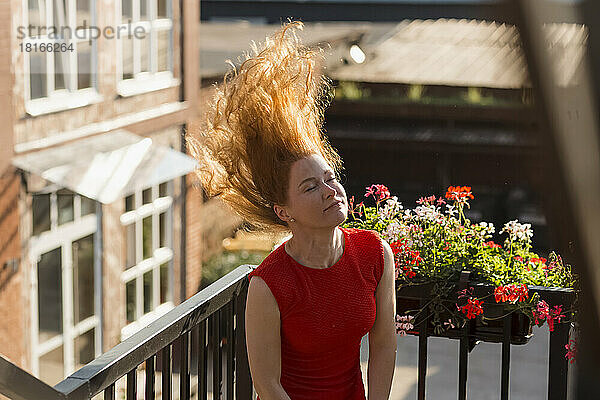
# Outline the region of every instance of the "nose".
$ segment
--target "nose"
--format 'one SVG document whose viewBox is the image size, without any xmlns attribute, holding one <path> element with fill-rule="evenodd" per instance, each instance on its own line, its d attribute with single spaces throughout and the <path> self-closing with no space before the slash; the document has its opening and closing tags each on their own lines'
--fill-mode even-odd
<svg viewBox="0 0 600 400">
<path fill-rule="evenodd" d="M 334 196 L 337 194 L 337 190 L 331 185 L 330 185 L 326 182 L 324 182 L 324 190 L 325 198 L 332 197 L 330 196 Z"/>
</svg>

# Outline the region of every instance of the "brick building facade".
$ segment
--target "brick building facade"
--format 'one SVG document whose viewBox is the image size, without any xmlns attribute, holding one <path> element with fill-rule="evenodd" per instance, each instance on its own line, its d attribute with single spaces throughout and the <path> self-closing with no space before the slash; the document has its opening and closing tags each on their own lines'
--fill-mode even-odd
<svg viewBox="0 0 600 400">
<path fill-rule="evenodd" d="M 200 221 L 192 211 L 202 208 L 202 192 L 194 187 L 193 160 L 184 154 L 183 132 L 198 115 L 198 36 L 199 5 L 195 1 L 149 0 L 52 0 L 28 1 L 12 0 L 0 3 L 0 72 L 0 116 L 4 130 L 0 137 L 0 354 L 52 385 L 195 293 L 201 276 L 201 246 L 187 244 L 190 236 L 197 242 L 202 232 Z M 121 27 L 139 27 L 141 35 L 92 37 L 92 26 L 114 33 Z M 50 34 L 53 25 L 72 28 L 58 36 Z M 41 51 L 41 44 L 60 50 L 51 52 Z M 28 26 L 46 28 L 30 32 Z"/>
</svg>

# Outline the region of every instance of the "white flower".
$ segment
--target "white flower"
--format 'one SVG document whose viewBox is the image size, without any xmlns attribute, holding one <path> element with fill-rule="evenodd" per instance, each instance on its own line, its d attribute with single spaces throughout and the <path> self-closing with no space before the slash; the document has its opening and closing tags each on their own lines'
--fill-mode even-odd
<svg viewBox="0 0 600 400">
<path fill-rule="evenodd" d="M 416 207 L 414 211 L 418 218 L 421 220 L 432 222 L 435 222 L 438 217 L 439 213 L 437 211 L 435 206 L 433 205 L 429 205 L 431 206 L 420 206 Z"/>
<path fill-rule="evenodd" d="M 529 242 L 531 237 L 533 236 L 533 231 L 531 228 L 531 224 L 525 223 L 527 224 L 519 224 L 517 219 L 507 222 L 499 233 L 503 233 L 505 232 L 509 234 L 511 240 L 515 240 L 515 239 Z"/>
<path fill-rule="evenodd" d="M 495 233 L 495 228 L 493 224 L 493 223 L 480 222 L 478 225 L 482 228 L 479 234 L 482 237 L 487 237 Z"/>
<path fill-rule="evenodd" d="M 403 208 L 401 204 L 398 200 L 396 196 L 393 196 L 385 201 L 385 203 L 378 211 L 378 220 L 384 221 L 392 219 L 401 212 L 402 208 Z"/>
<path fill-rule="evenodd" d="M 398 221 L 391 221 L 382 233 L 383 238 L 388 242 L 392 242 L 396 241 L 401 235 L 402 237 L 403 227 Z"/>
</svg>

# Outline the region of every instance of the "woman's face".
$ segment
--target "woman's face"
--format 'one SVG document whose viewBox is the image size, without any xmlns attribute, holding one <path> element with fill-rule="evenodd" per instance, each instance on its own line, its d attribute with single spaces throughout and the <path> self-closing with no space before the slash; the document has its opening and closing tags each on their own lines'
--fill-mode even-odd
<svg viewBox="0 0 600 400">
<path fill-rule="evenodd" d="M 324 159 L 319 155 L 315 154 L 299 160 L 293 163 L 290 170 L 290 176 L 288 190 L 288 204 L 284 206 L 275 205 L 274 209 L 277 215 L 292 227 L 296 225 L 311 228 L 322 228 L 339 226 L 347 218 L 348 208 L 345 190 L 337 180 L 334 172 Z M 290 222 L 289 218 L 293 218 L 296 222 Z"/>
</svg>

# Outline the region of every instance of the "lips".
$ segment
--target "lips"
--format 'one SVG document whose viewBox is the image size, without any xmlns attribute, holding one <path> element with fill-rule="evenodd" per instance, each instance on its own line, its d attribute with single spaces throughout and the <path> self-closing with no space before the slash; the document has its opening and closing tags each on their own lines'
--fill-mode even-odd
<svg viewBox="0 0 600 400">
<path fill-rule="evenodd" d="M 324 210 L 325 211 L 326 211 L 332 207 L 337 206 L 335 205 L 340 205 L 344 202 L 340 201 L 337 201 L 333 203 Z"/>
</svg>

